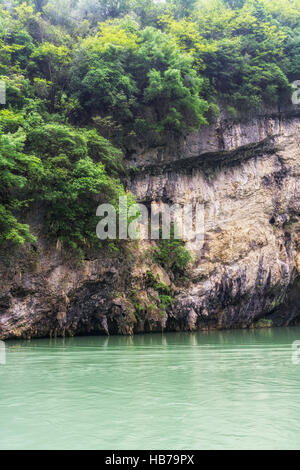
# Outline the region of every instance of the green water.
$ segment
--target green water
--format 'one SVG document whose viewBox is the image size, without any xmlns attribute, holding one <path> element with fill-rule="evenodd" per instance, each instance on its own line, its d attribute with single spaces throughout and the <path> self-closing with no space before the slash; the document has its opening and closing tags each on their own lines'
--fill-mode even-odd
<svg viewBox="0 0 300 470">
<path fill-rule="evenodd" d="M 0 449 L 7 449 L 228 449 L 300 449 L 300 366 L 292 363 L 292 342 L 300 338 L 300 327 L 268 330 L 213 332 L 209 333 L 152 335 L 125 337 L 91 337 L 63 339 L 6 342 L 6 364 L 0 364 Z"/>
</svg>

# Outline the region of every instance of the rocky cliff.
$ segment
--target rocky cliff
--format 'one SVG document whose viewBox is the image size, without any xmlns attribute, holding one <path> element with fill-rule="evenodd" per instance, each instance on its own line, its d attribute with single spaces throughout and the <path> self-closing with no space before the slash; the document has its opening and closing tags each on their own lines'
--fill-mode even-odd
<svg viewBox="0 0 300 470">
<path fill-rule="evenodd" d="M 136 196 L 137 200 L 149 204 L 152 200 L 176 203 L 202 203 L 205 209 L 205 242 L 189 241 L 188 246 L 195 258 L 189 272 L 189 279 L 179 284 L 174 278 L 148 256 L 150 242 L 130 242 L 122 258 L 102 252 L 96 257 L 77 264 L 67 257 L 60 246 L 51 246 L 40 237 L 37 247 L 26 246 L 14 253 L 0 253 L 0 339 L 15 337 L 39 337 L 51 335 L 112 333 L 131 334 L 135 332 L 168 330 L 172 331 L 214 328 L 230 328 L 295 324 L 300 318 L 300 180 L 300 113 L 295 112 L 259 117 L 237 123 L 224 119 L 163 148 L 139 150 L 131 154 L 129 164 L 138 168 L 129 178 L 128 187 Z M 163 313 L 159 305 L 160 284 L 168 288 L 173 300 Z M 37 223 L 34 229 L 36 233 L 40 230 Z"/>
</svg>

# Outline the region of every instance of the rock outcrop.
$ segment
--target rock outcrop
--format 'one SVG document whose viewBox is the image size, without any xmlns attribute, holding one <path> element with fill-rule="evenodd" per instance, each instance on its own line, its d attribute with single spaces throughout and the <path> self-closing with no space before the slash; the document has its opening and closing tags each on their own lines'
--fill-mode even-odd
<svg viewBox="0 0 300 470">
<path fill-rule="evenodd" d="M 172 203 L 202 203 L 205 209 L 205 242 L 189 241 L 188 246 L 194 256 L 194 263 L 190 270 L 189 281 L 184 284 L 177 284 L 162 267 L 154 263 L 148 255 L 150 242 L 131 242 L 125 259 L 103 253 L 99 257 L 75 265 L 62 253 L 60 247 L 50 247 L 41 240 L 35 252 L 31 247 L 25 247 L 13 254 L 2 253 L 0 261 L 0 339 L 15 337 L 35 337 L 70 334 L 131 334 L 135 332 L 191 330 L 197 329 L 250 327 L 261 324 L 285 325 L 296 324 L 300 315 L 300 116 L 296 112 L 258 118 L 242 123 L 236 123 L 224 120 L 165 148 L 136 152 L 129 162 L 139 168 L 132 173 L 128 186 L 139 202 L 166 201 Z M 159 291 L 156 281 L 168 286 L 174 301 L 162 312 L 157 298 Z"/>
</svg>

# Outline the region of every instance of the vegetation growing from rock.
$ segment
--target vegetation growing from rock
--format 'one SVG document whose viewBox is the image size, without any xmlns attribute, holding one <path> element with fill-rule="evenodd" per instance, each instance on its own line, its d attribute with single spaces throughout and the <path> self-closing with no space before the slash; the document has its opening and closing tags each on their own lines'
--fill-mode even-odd
<svg viewBox="0 0 300 470">
<path fill-rule="evenodd" d="M 174 238 L 174 231 L 171 231 L 171 236 L 170 240 L 166 239 L 160 239 L 157 244 L 153 250 L 153 257 L 154 261 L 158 263 L 166 269 L 167 271 L 172 273 L 175 278 L 181 277 L 185 274 L 188 264 L 192 261 L 192 257 L 190 253 L 187 249 L 183 240 Z"/>
<path fill-rule="evenodd" d="M 290 97 L 290 83 L 298 78 L 300 46 L 300 0 L 168 0 L 159 2 L 152 0 L 34 0 L 7 0 L 0 5 L 0 79 L 6 84 L 6 104 L 0 105 L 0 244 L 34 242 L 34 238 L 26 221 L 26 210 L 38 201 L 44 208 L 44 220 L 48 235 L 78 249 L 95 243 L 95 214 L 97 205 L 103 201 L 114 204 L 125 191 L 121 181 L 124 171 L 122 155 L 137 145 L 157 145 L 174 136 L 197 130 L 216 116 L 220 103 L 235 118 L 242 112 L 254 113 L 266 108 L 280 110 Z M 176 240 L 160 242 L 156 255 L 158 261 L 171 270 L 180 271 L 188 261 L 188 255 Z"/>
</svg>

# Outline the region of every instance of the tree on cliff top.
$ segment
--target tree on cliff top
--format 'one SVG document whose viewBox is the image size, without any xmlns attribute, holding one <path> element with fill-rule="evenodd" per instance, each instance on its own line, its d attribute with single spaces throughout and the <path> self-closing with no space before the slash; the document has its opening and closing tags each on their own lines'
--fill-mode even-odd
<svg viewBox="0 0 300 470">
<path fill-rule="evenodd" d="M 45 221 L 52 236 L 79 247 L 94 240 L 94 210 L 99 194 L 109 202 L 125 191 L 118 179 L 125 173 L 121 153 L 129 153 L 141 145 L 162 145 L 182 134 L 197 130 L 218 114 L 218 103 L 222 103 L 235 118 L 250 113 L 262 112 L 264 108 L 279 109 L 289 96 L 291 81 L 298 79 L 299 70 L 300 0 L 128 0 L 7 0 L 0 5 L 0 79 L 6 83 L 6 105 L 0 105 L 0 242 L 9 241 L 20 243 L 33 240 L 25 223 L 26 209 L 33 201 L 39 200 L 49 209 Z"/>
</svg>

